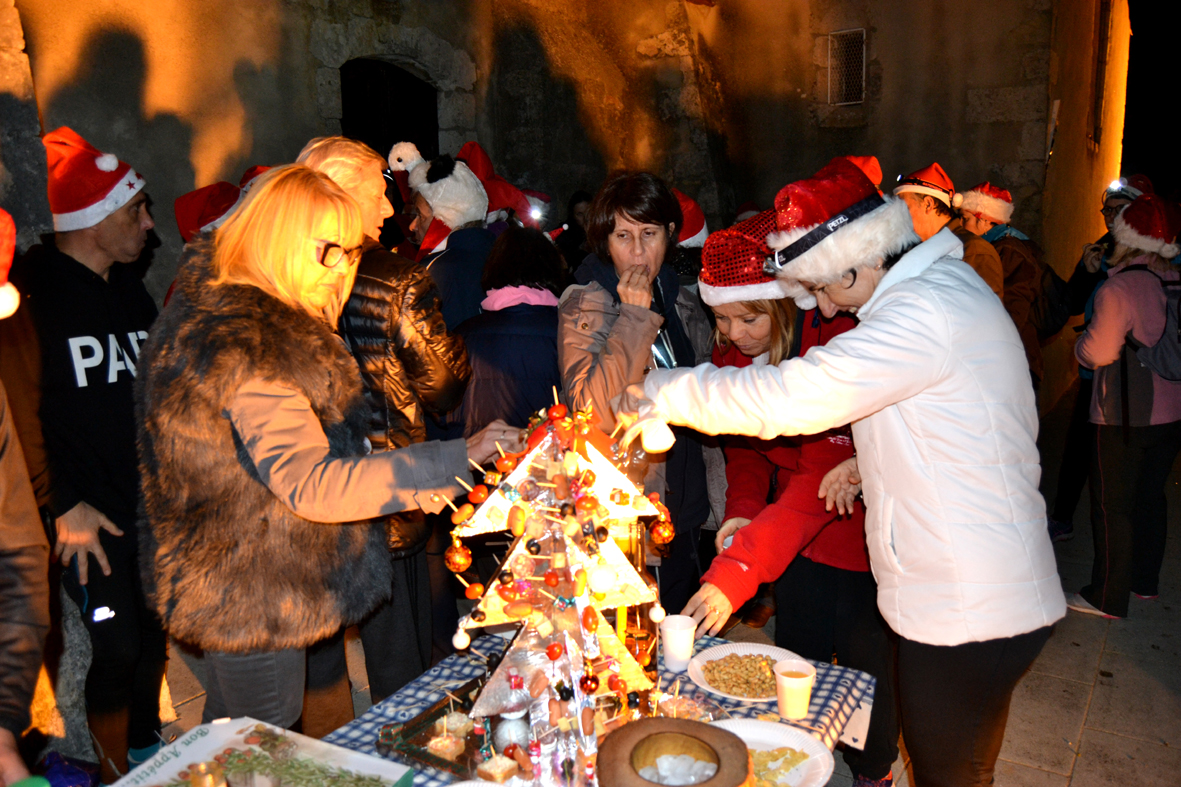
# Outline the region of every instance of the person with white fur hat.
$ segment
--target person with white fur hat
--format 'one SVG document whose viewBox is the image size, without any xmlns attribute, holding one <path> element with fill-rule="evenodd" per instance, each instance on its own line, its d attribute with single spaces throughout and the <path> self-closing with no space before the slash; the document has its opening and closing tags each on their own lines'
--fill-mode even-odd
<svg viewBox="0 0 1181 787">
<path fill-rule="evenodd" d="M 480 286 L 483 268 L 496 238 L 484 228 L 489 203 L 487 194 L 479 179 L 464 162 L 445 155 L 427 163 L 412 143 L 400 142 L 391 149 L 388 159 L 392 170 L 409 172 L 408 181 L 415 197 L 406 209 L 415 216 L 409 228 L 414 241 L 419 247 L 418 259 L 426 266 L 439 289 L 445 323 L 451 331 L 465 320 L 479 313 L 484 294 Z"/>
<path fill-rule="evenodd" d="M 160 745 L 159 694 L 166 661 L 166 637 L 158 617 L 145 603 L 138 562 L 137 505 L 139 481 L 133 390 L 140 350 L 158 309 L 131 264 L 140 257 L 154 223 L 149 211 L 144 179 L 129 165 L 110 153 L 101 152 L 67 126 L 44 135 L 48 167 L 48 198 L 56 233 L 31 248 L 13 265 L 12 277 L 23 297 L 22 308 L 35 336 L 22 346 L 35 352 L 40 384 L 21 387 L 40 404 L 13 401 L 14 413 L 39 413 L 39 423 L 28 429 L 43 436 L 46 471 L 33 481 L 40 501 L 55 519 L 55 555 L 63 564 L 62 585 L 83 611 L 82 620 L 90 636 L 93 657 L 86 683 L 87 720 L 101 757 L 101 782 L 111 784 L 130 767 L 151 757 Z"/>
<path fill-rule="evenodd" d="M 861 170 L 839 157 L 811 178 L 787 185 L 776 197 L 777 231 L 769 236 L 768 270 L 794 284 L 798 306 L 857 313 L 861 324 L 798 358 L 773 365 L 721 369 L 708 364 L 689 369 L 655 370 L 631 390 L 619 409 L 638 411 L 624 439 L 642 435 L 646 450 L 663 451 L 670 439 L 669 424 L 684 425 L 709 433 L 745 434 L 763 438 L 816 433 L 851 422 L 866 511 L 866 537 L 882 615 L 897 634 L 900 707 L 916 785 L 989 785 L 1003 736 L 1011 692 L 1066 611 L 1046 524 L 1045 504 L 1038 490 L 1037 412 L 1021 341 L 997 297 L 960 258 L 963 244 L 945 226 L 920 243 L 903 200 L 881 196 Z M 715 612 L 704 608 L 693 616 L 710 625 Z"/>
<path fill-rule="evenodd" d="M 1136 349 L 1178 339 L 1166 329 L 1167 289 L 1178 287 L 1178 235 L 1181 230 L 1181 217 L 1175 204 L 1154 194 L 1142 194 L 1114 218 L 1112 231 L 1116 244 L 1105 282 L 1095 291 L 1093 316 L 1074 349 L 1081 366 L 1095 370 L 1089 420 L 1097 426 L 1090 472 L 1091 517 L 1095 552 L 1091 581 L 1068 599 L 1068 605 L 1077 611 L 1109 617 L 1124 617 L 1129 613 L 1129 595 L 1148 600 L 1158 597 L 1159 576 L 1167 536 L 1166 481 L 1181 446 L 1181 381 L 1165 379 L 1139 360 Z"/>
<path fill-rule="evenodd" d="M 962 260 L 976 271 L 998 297 L 1003 297 L 1003 272 L 999 257 L 991 244 L 965 229 L 956 211 L 960 207 L 962 195 L 956 193 L 953 182 L 941 166 L 936 162 L 898 179 L 899 184 L 894 190 L 894 194 L 902 199 L 910 213 L 914 229 L 921 240 L 926 241 L 946 225 L 964 245 Z"/>
</svg>

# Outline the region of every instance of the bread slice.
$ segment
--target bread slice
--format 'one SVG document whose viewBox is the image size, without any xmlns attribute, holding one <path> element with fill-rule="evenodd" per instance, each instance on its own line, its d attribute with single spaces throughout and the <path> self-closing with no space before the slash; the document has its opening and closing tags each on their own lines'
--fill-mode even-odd
<svg viewBox="0 0 1181 787">
<path fill-rule="evenodd" d="M 477 777 L 499 783 L 503 783 L 517 774 L 519 769 L 517 762 L 511 758 L 497 754 L 477 766 L 476 773 Z"/>
</svg>

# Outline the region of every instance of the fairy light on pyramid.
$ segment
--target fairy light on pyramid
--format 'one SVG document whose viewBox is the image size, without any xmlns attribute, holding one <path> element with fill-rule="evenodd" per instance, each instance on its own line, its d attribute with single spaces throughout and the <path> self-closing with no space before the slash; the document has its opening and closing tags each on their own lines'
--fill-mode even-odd
<svg viewBox="0 0 1181 787">
<path fill-rule="evenodd" d="M 523 453 L 502 455 L 481 484 L 469 489 L 468 503 L 453 507 L 453 542 L 444 555 L 448 567 L 458 575 L 471 566 L 471 555 L 462 538 L 507 530 L 514 538 L 507 554 L 487 586 L 463 581 L 476 607 L 461 619 L 452 643 L 461 650 L 471 645 L 468 629 L 511 623 L 521 624 L 520 631 L 472 707 L 471 718 L 529 719 L 518 751 L 507 745 L 505 752 L 553 777 L 553 784 L 591 783 L 597 732 L 603 731 L 605 698 L 614 694 L 625 707 L 628 694 L 653 688 L 644 670 L 655 657 L 655 642 L 629 635 L 630 609 L 658 623 L 665 615 L 653 580 L 642 575 L 633 561 L 643 561 L 641 516 L 655 519 L 647 535 L 657 544 L 668 543 L 675 533 L 664 505 L 645 496 L 612 461 L 613 440 L 593 426 L 591 411 L 570 412 L 558 403 L 534 417 Z M 640 546 L 629 558 L 616 542 Z M 614 629 L 601 612 L 615 608 L 616 625 Z"/>
</svg>

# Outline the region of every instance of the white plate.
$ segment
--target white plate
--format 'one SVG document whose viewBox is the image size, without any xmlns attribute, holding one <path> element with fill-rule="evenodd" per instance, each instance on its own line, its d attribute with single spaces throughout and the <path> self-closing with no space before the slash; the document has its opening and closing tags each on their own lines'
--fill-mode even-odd
<svg viewBox="0 0 1181 787">
<path fill-rule="evenodd" d="M 711 723 L 735 734 L 745 742 L 750 750 L 770 750 L 786 746 L 807 753 L 810 757 L 791 771 L 778 783 L 786 787 L 824 787 L 831 777 L 834 769 L 833 755 L 819 740 L 802 730 L 785 724 L 743 719 L 730 719 Z"/>
<path fill-rule="evenodd" d="M 709 685 L 705 677 L 704 668 L 707 662 L 717 660 L 731 654 L 742 655 L 767 655 L 777 661 L 800 658 L 797 654 L 782 648 L 754 643 L 729 643 L 709 648 L 695 655 L 688 664 L 687 672 L 691 680 L 700 687 L 721 696 L 738 701 L 751 702 L 772 701 L 777 699 L 775 693 L 765 697 L 744 697 L 724 692 Z"/>
</svg>

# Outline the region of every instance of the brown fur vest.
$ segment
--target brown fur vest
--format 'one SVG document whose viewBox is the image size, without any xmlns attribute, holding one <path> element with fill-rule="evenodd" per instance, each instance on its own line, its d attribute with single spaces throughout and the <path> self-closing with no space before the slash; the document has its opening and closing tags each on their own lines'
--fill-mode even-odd
<svg viewBox="0 0 1181 787">
<path fill-rule="evenodd" d="M 225 413 L 238 387 L 255 376 L 292 386 L 306 395 L 322 424 L 335 456 L 363 455 L 367 416 L 357 365 L 341 341 L 323 323 L 250 286 L 210 286 L 209 244 L 192 245 L 182 260 L 174 296 L 155 323 L 139 357 L 136 398 L 141 471 L 140 560 L 147 595 L 173 637 L 214 651 L 249 652 L 304 647 L 334 633 L 341 625 L 358 621 L 391 591 L 391 567 L 380 523 L 323 524 L 299 518 L 259 480 L 254 467 Z"/>
</svg>

